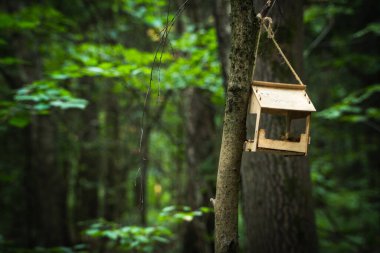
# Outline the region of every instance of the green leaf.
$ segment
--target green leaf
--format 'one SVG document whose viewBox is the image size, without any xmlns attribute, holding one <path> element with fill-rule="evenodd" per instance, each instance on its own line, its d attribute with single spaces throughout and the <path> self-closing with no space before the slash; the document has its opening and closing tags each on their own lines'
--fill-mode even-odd
<svg viewBox="0 0 380 253">
<path fill-rule="evenodd" d="M 87 67 L 87 71 L 91 72 L 92 73 L 99 74 L 104 72 L 104 70 L 102 68 L 94 66 L 90 67 Z"/>
<path fill-rule="evenodd" d="M 176 210 L 175 209 L 177 208 L 174 206 L 169 206 L 164 208 L 163 207 L 162 212 L 166 213 L 169 212 Z"/>
<path fill-rule="evenodd" d="M 33 110 L 34 109 L 38 111 L 48 110 L 50 107 L 48 104 L 43 104 L 39 103 L 41 104 L 37 104 L 33 106 Z"/>
<path fill-rule="evenodd" d="M 30 119 L 28 117 L 24 116 L 16 116 L 11 118 L 10 118 L 8 122 L 11 125 L 17 127 L 22 128 L 26 126 L 30 123 Z"/>
<path fill-rule="evenodd" d="M 153 236 L 152 239 L 158 242 L 164 243 L 166 244 L 170 242 L 170 240 L 164 237 L 158 236 Z"/>
<path fill-rule="evenodd" d="M 118 237 L 118 233 L 114 231 L 110 230 L 106 230 L 106 232 L 105 230 L 103 234 L 106 238 L 107 237 L 112 240 L 116 240 Z"/>
<path fill-rule="evenodd" d="M 49 76 L 51 76 L 51 78 L 59 80 L 64 80 L 70 78 L 70 75 L 69 75 L 65 73 L 53 73 Z"/>
<path fill-rule="evenodd" d="M 355 38 L 359 38 L 364 36 L 370 33 L 372 33 L 379 37 L 380 33 L 380 23 L 378 22 L 374 23 L 372 23 L 368 24 L 365 28 L 357 32 L 352 36 Z"/>
<path fill-rule="evenodd" d="M 102 236 L 102 231 L 101 231 L 97 229 L 94 228 L 92 229 L 85 230 L 85 234 L 92 237 L 97 237 Z"/>
</svg>

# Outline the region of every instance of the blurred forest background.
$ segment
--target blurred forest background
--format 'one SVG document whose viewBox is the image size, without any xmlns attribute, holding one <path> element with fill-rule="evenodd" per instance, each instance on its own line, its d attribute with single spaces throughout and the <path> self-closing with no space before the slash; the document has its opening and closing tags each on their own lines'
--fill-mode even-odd
<svg viewBox="0 0 380 253">
<path fill-rule="evenodd" d="M 213 213 L 210 198 L 215 196 L 216 171 L 220 145 L 229 54 L 228 1 L 172 0 L 69 0 L 13 1 L 1 0 L 0 6 L 0 252 L 213 252 Z M 376 1 L 345 0 L 319 1 L 303 1 L 302 43 L 298 44 L 298 54 L 303 55 L 303 78 L 318 112 L 313 115 L 309 158 L 316 221 L 320 252 L 380 252 L 380 146 L 380 82 L 379 78 L 380 64 L 380 4 Z M 245 232 L 245 220 L 242 213 L 239 218 L 241 251 L 249 252 Z M 282 15 L 284 1 L 279 0 L 273 8 Z M 266 57 L 269 49 L 265 46 L 260 49 L 260 57 Z M 278 67 L 287 68 L 278 57 Z"/>
</svg>

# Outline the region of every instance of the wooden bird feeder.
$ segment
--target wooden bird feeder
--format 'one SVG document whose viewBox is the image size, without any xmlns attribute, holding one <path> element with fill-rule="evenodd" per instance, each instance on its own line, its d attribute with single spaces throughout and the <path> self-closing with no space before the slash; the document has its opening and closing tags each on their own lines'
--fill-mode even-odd
<svg viewBox="0 0 380 253">
<path fill-rule="evenodd" d="M 310 142 L 310 114 L 316 110 L 306 92 L 306 86 L 304 85 L 278 83 L 258 81 L 253 81 L 252 88 L 253 89 L 249 107 L 249 113 L 255 116 L 255 120 L 254 139 L 245 141 L 244 150 L 250 152 L 256 152 L 260 151 L 277 153 L 285 155 L 307 155 L 308 145 Z M 266 129 L 260 127 L 261 119 L 264 114 L 276 115 L 285 118 L 283 130 L 281 136 L 274 138 L 270 138 L 266 136 Z M 303 120 L 304 124 L 304 129 L 298 135 L 294 135 L 292 124 L 293 120 Z"/>
</svg>

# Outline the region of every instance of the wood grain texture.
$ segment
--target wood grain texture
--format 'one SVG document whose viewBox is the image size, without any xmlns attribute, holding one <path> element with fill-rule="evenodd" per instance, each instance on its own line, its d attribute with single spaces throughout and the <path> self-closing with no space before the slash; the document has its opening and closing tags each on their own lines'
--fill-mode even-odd
<svg viewBox="0 0 380 253">
<path fill-rule="evenodd" d="M 284 110 L 301 111 L 313 112 L 317 111 L 305 91 L 300 89 L 291 89 L 274 87 L 260 86 L 253 86 L 253 91 L 252 96 L 256 97 L 261 108 L 278 109 Z"/>
</svg>

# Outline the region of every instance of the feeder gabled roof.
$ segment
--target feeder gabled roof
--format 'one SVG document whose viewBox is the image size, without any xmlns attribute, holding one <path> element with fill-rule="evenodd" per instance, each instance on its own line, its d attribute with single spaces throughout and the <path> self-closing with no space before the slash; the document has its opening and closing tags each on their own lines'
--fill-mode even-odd
<svg viewBox="0 0 380 253">
<path fill-rule="evenodd" d="M 308 96 L 306 92 L 306 86 L 297 84 L 289 84 L 277 83 L 258 81 L 253 81 L 252 88 L 253 88 L 253 92 L 261 108 L 275 109 L 286 110 L 303 111 L 312 112 L 316 110 Z"/>
</svg>

